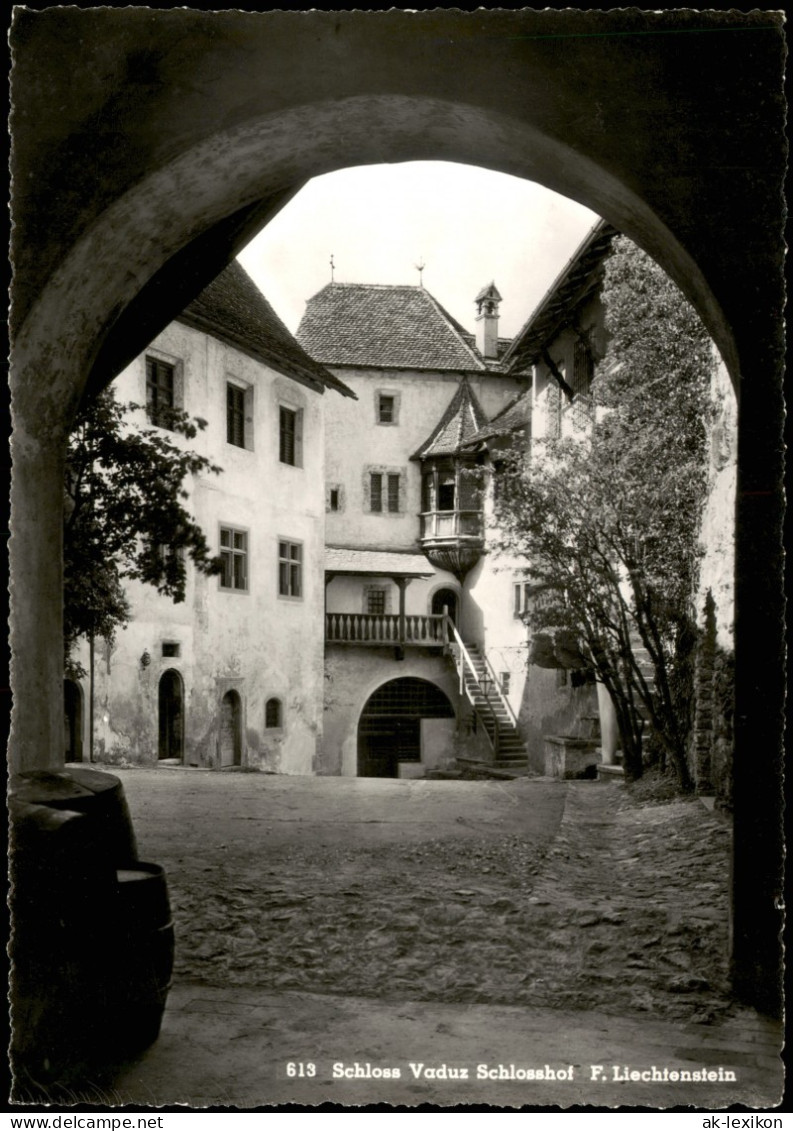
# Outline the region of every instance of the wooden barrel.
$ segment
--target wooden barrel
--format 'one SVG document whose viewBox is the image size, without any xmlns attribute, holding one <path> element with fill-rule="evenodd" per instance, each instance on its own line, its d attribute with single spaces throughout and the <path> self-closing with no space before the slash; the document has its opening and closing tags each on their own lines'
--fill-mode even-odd
<svg viewBox="0 0 793 1131">
<path fill-rule="evenodd" d="M 156 864 L 133 861 L 116 870 L 116 903 L 115 942 L 119 977 L 112 988 L 114 1028 L 110 1041 L 115 1055 L 121 1057 L 133 1056 L 147 1048 L 158 1037 L 170 985 L 174 954 L 174 932 L 164 870 Z"/>
<path fill-rule="evenodd" d="M 93 770 L 80 768 L 61 771 L 32 771 L 17 775 L 11 780 L 10 795 L 20 801 L 84 814 L 90 818 L 104 855 L 117 866 L 137 857 L 137 848 L 131 819 L 121 781 L 113 775 Z"/>
<path fill-rule="evenodd" d="M 83 813 L 31 804 L 13 796 L 8 803 L 11 820 L 10 890 L 11 930 L 10 952 L 11 1054 L 16 1102 L 60 1101 L 66 1093 L 92 1077 L 106 1047 L 106 942 L 109 907 L 114 906 L 116 873 L 99 840 L 94 823 Z"/>
</svg>

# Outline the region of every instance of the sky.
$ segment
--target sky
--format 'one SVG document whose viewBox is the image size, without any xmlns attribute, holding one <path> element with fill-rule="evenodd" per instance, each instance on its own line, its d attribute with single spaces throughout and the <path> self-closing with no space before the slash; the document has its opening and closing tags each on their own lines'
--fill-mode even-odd
<svg viewBox="0 0 793 1131">
<path fill-rule="evenodd" d="M 466 328 L 474 332 L 474 296 L 492 280 L 502 295 L 498 335 L 511 338 L 520 329 L 598 217 L 591 210 L 532 182 L 476 167 L 443 162 L 411 162 L 397 164 L 353 167 L 312 179 L 237 257 L 292 333 L 296 330 L 308 299 L 330 281 L 332 255 L 336 282 L 418 285 L 418 265 L 424 263 L 423 285 Z"/>
</svg>

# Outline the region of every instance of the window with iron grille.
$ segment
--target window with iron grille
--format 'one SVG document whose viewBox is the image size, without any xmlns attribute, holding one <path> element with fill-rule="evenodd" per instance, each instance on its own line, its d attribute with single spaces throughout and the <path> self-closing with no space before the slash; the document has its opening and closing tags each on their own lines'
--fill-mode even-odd
<svg viewBox="0 0 793 1131">
<path fill-rule="evenodd" d="M 220 553 L 222 569 L 220 577 L 220 588 L 228 590 L 247 591 L 248 587 L 248 535 L 246 531 L 231 527 L 220 527 Z"/>
<path fill-rule="evenodd" d="M 146 392 L 147 414 L 151 423 L 157 426 L 172 430 L 172 414 L 175 408 L 175 366 L 151 356 L 146 356 Z"/>
<path fill-rule="evenodd" d="M 283 540 L 279 542 L 279 595 L 287 597 L 298 598 L 302 597 L 302 544 Z"/>
<path fill-rule="evenodd" d="M 386 611 L 386 589 L 368 588 L 366 595 L 366 612 L 375 615 L 383 615 Z"/>
<path fill-rule="evenodd" d="M 302 410 L 292 409 L 282 405 L 279 409 L 279 458 L 282 463 L 294 466 L 302 466 Z"/>
<path fill-rule="evenodd" d="M 245 389 L 227 382 L 227 442 L 238 447 L 245 447 Z"/>
</svg>

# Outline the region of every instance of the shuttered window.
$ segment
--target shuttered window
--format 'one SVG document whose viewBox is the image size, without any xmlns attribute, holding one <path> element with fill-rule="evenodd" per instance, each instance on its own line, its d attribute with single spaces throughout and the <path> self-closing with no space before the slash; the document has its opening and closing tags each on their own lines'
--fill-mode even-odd
<svg viewBox="0 0 793 1131">
<path fill-rule="evenodd" d="M 245 393 L 243 389 L 231 384 L 227 384 L 227 442 L 236 446 L 245 447 Z"/>
<path fill-rule="evenodd" d="M 146 389 L 147 411 L 150 422 L 159 427 L 172 429 L 172 414 L 175 407 L 175 366 L 153 357 L 146 356 Z"/>
</svg>

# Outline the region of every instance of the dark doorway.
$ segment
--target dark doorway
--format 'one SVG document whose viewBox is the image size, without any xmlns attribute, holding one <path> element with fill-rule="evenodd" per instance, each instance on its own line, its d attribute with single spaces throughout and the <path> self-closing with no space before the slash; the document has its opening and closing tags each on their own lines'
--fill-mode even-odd
<svg viewBox="0 0 793 1131">
<path fill-rule="evenodd" d="M 362 712 L 358 732 L 358 776 L 398 778 L 400 762 L 421 762 L 421 718 L 454 718 L 453 708 L 445 694 L 429 681 L 411 677 L 405 677 L 385 684 L 370 697 Z"/>
<path fill-rule="evenodd" d="M 83 726 L 83 701 L 82 690 L 79 684 L 73 680 L 65 679 L 64 684 L 65 762 L 78 762 L 83 760 L 82 730 Z"/>
<path fill-rule="evenodd" d="M 242 735 L 241 718 L 241 700 L 239 695 L 235 690 L 230 690 L 224 695 L 221 705 L 220 730 L 220 768 L 235 766 L 239 766 L 241 762 Z"/>
<path fill-rule="evenodd" d="M 158 690 L 158 707 L 159 727 L 158 760 L 173 759 L 181 760 L 183 756 L 183 691 L 181 675 L 172 669 L 165 672 L 160 678 Z"/>
<path fill-rule="evenodd" d="M 440 589 L 433 594 L 431 606 L 431 613 L 434 615 L 439 615 L 443 613 L 445 607 L 453 623 L 457 626 L 458 612 L 458 597 L 456 591 L 449 589 Z"/>
</svg>

